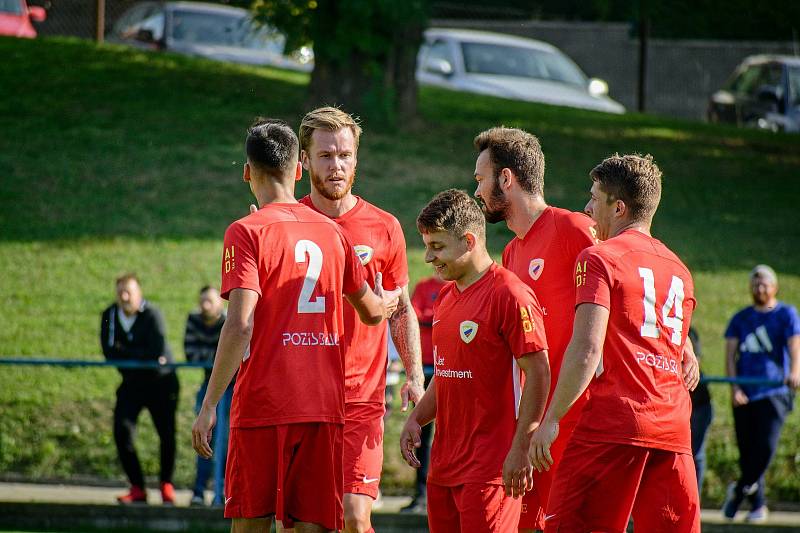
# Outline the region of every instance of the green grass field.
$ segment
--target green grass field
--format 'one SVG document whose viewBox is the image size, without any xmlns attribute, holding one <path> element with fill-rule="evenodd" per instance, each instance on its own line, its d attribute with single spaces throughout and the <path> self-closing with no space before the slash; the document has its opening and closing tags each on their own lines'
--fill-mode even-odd
<svg viewBox="0 0 800 533">
<path fill-rule="evenodd" d="M 250 192 L 241 181 L 244 130 L 255 115 L 279 116 L 296 126 L 303 112 L 307 78 L 303 75 L 160 55 L 66 39 L 19 40 L 0 38 L 0 73 L 4 96 L 0 106 L 0 300 L 5 313 L 0 330 L 0 355 L 99 359 L 98 331 L 100 311 L 113 299 L 113 279 L 129 269 L 139 273 L 146 296 L 164 310 L 171 346 L 181 358 L 183 325 L 201 284 L 217 283 L 222 233 L 229 222 L 247 213 Z M 426 89 L 420 95 L 421 117 L 404 125 L 403 132 L 376 132 L 365 122 L 356 192 L 398 216 L 406 231 L 412 280 L 427 274 L 413 221 L 422 205 L 435 193 L 447 187 L 473 188 L 474 153 L 471 142 L 476 133 L 497 123 L 522 127 L 539 135 L 547 158 L 546 195 L 551 204 L 580 210 L 588 197 L 588 170 L 611 152 L 652 152 L 664 172 L 664 196 L 653 232 L 681 255 L 694 274 L 699 304 L 694 321 L 704 344 L 706 373 L 718 375 L 724 371 L 722 332 L 731 313 L 748 304 L 747 271 L 758 262 L 770 263 L 781 274 L 781 299 L 800 304 L 800 236 L 795 209 L 800 193 L 800 138 L 638 115 L 612 116 Z M 118 374 L 112 369 L 61 369 L 0 366 L 0 471 L 37 478 L 89 476 L 123 480 L 111 436 L 111 411 Z M 709 502 L 720 502 L 725 483 L 736 476 L 736 458 L 727 388 L 716 386 L 705 496 Z M 795 411 L 785 428 L 781 448 L 768 477 L 771 499 L 800 502 L 800 416 Z M 188 486 L 195 472 L 190 437 L 195 392 L 201 380 L 201 370 L 182 371 L 177 482 Z M 395 413 L 387 426 L 384 490 L 407 490 L 413 476 L 395 449 L 402 417 Z M 140 455 L 149 474 L 157 473 L 157 445 L 151 422 L 144 416 L 140 431 Z M 511 235 L 504 227 L 493 226 L 489 235 L 491 249 L 498 254 Z M 308 191 L 305 178 L 298 194 Z"/>
</svg>

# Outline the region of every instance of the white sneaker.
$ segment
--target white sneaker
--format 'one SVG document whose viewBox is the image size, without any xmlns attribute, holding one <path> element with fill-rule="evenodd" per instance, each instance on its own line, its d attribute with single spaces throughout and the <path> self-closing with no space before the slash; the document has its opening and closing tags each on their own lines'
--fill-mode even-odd
<svg viewBox="0 0 800 533">
<path fill-rule="evenodd" d="M 758 508 L 750 511 L 747 515 L 745 520 L 750 523 L 762 523 L 767 521 L 769 512 L 766 505 L 763 505 Z"/>
</svg>

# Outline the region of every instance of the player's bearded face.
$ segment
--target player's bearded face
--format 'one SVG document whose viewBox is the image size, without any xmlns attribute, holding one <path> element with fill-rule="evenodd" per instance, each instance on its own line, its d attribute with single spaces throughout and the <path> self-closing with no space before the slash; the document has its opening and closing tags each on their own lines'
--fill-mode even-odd
<svg viewBox="0 0 800 533">
<path fill-rule="evenodd" d="M 324 170 L 319 173 L 312 162 L 308 169 L 312 185 L 323 197 L 329 200 L 339 200 L 346 196 L 352 188 L 355 178 L 355 170 L 354 166 L 348 175 L 341 172 L 325 172 Z"/>
<path fill-rule="evenodd" d="M 490 223 L 497 223 L 507 219 L 510 206 L 510 202 L 506 198 L 504 193 L 500 187 L 499 182 L 499 176 L 494 176 L 492 187 L 488 198 L 481 196 L 481 208 L 484 214 L 486 221 Z"/>
</svg>

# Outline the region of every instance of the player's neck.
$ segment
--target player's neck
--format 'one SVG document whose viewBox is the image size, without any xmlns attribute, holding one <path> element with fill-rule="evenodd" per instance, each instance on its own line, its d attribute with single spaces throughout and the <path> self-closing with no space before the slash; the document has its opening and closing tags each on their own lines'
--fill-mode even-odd
<svg viewBox="0 0 800 533">
<path fill-rule="evenodd" d="M 754 309 L 759 312 L 765 312 L 772 311 L 776 307 L 778 302 L 776 297 L 763 304 L 754 303 Z"/>
<path fill-rule="evenodd" d="M 311 201 L 318 210 L 330 218 L 336 218 L 345 214 L 355 207 L 357 203 L 357 199 L 350 190 L 343 198 L 336 200 L 329 199 L 321 195 L 313 186 L 310 195 Z"/>
<path fill-rule="evenodd" d="M 294 182 L 287 184 L 270 181 L 253 188 L 253 192 L 256 197 L 259 207 L 275 203 L 297 203 L 294 193 Z"/>
<path fill-rule="evenodd" d="M 613 228 L 610 233 L 610 237 L 615 237 L 626 231 L 630 230 L 634 230 L 644 234 L 651 238 L 651 228 L 650 223 L 646 222 L 622 222 L 617 228 Z"/>
<path fill-rule="evenodd" d="M 542 214 L 548 206 L 543 198 L 538 195 L 533 196 L 525 194 L 520 196 L 516 202 L 511 203 L 509 215 L 506 221 L 508 227 L 517 237 L 521 239 L 525 237 L 530 229 Z"/>
<path fill-rule="evenodd" d="M 456 286 L 460 292 L 462 292 L 482 278 L 485 273 L 489 270 L 494 262 L 488 252 L 484 253 L 471 262 L 471 268 L 460 278 L 456 280 Z"/>
</svg>

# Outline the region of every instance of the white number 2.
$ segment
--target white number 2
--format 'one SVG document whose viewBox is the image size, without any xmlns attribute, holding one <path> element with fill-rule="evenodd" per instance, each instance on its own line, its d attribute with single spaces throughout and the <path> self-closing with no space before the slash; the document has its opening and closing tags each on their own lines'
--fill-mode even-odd
<svg viewBox="0 0 800 533">
<path fill-rule="evenodd" d="M 678 277 L 673 275 L 667 298 L 661 310 L 663 326 L 672 329 L 671 342 L 679 346 L 682 338 L 683 318 L 684 282 Z M 653 270 L 645 267 L 639 267 L 638 270 L 644 285 L 644 296 L 643 300 L 644 310 L 644 321 L 641 327 L 640 332 L 643 337 L 659 338 L 659 331 L 656 324 L 656 294 Z M 674 308 L 674 316 L 670 315 Z"/>
<path fill-rule="evenodd" d="M 325 296 L 317 296 L 312 302 L 311 298 L 321 273 L 323 258 L 322 251 L 318 245 L 312 241 L 303 239 L 297 242 L 295 248 L 295 261 L 298 263 L 305 263 L 307 255 L 309 264 L 298 300 L 297 309 L 297 313 L 325 313 Z"/>
</svg>

